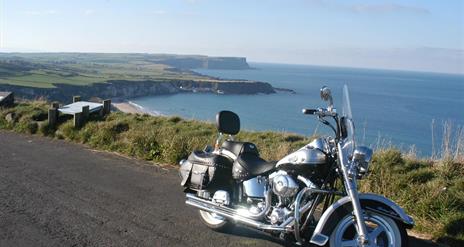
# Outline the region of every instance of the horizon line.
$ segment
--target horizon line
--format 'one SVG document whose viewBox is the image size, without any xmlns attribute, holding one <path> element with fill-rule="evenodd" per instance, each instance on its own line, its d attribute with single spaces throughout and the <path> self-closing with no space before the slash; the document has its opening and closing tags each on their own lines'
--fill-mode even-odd
<svg viewBox="0 0 464 247">
<path fill-rule="evenodd" d="M 248 56 L 219 56 L 215 55 L 193 54 L 195 53 L 186 54 L 163 52 L 155 53 L 157 52 L 99 52 L 91 51 L 93 52 L 85 51 L 1 51 L 0 49 L 0 54 L 16 53 L 29 54 L 37 54 L 52 53 L 57 54 L 61 53 L 76 54 L 140 54 L 163 55 L 193 56 L 216 57 L 221 57 L 228 58 L 226 57 L 245 58 L 247 61 L 247 63 L 254 63 L 277 64 L 285 65 L 308 66 L 321 67 L 338 68 L 368 70 L 396 71 L 401 72 L 407 72 L 426 73 L 447 75 L 464 76 L 464 70 L 459 72 L 444 72 L 424 70 L 404 69 L 393 68 L 371 67 L 367 67 L 344 65 L 338 65 L 316 64 L 297 63 L 287 62 L 263 61 L 258 61 L 248 60 Z"/>
</svg>

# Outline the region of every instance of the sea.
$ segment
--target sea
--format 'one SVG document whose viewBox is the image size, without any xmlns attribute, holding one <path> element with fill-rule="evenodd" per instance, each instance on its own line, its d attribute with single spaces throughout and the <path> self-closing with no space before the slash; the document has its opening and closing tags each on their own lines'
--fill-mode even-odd
<svg viewBox="0 0 464 247">
<path fill-rule="evenodd" d="M 217 111 L 230 110 L 240 115 L 242 130 L 287 132 L 310 136 L 315 134 L 322 135 L 331 134 L 330 130 L 313 116 L 303 115 L 301 109 L 306 108 L 326 107 L 326 103 L 321 100 L 319 94 L 321 86 L 328 86 L 332 92 L 335 106 L 341 113 L 342 89 L 345 84 L 349 87 L 352 112 L 356 130 L 356 140 L 359 145 L 366 145 L 375 149 L 394 146 L 406 152 L 412 151 L 421 157 L 428 157 L 441 152 L 444 132 L 451 137 L 451 143 L 457 143 L 459 134 L 464 125 L 464 75 L 403 71 L 299 65 L 256 63 L 250 63 L 251 70 L 213 70 L 199 69 L 194 71 L 202 74 L 227 79 L 243 79 L 267 82 L 278 88 L 292 89 L 294 94 L 287 92 L 279 92 L 275 94 L 241 95 L 232 95 L 197 93 L 187 93 L 172 95 L 143 97 L 130 100 L 131 102 L 151 112 L 163 115 L 175 115 L 187 118 L 214 122 Z"/>
</svg>

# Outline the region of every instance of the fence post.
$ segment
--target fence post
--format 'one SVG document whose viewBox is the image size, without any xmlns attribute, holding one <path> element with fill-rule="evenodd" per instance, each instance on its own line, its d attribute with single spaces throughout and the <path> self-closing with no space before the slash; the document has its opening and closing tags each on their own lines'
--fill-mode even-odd
<svg viewBox="0 0 464 247">
<path fill-rule="evenodd" d="M 83 120 L 82 119 L 82 112 L 77 112 L 79 113 L 74 113 L 74 120 L 73 118 L 74 122 L 73 120 L 74 126 L 76 128 L 80 128 L 82 125 Z"/>
<path fill-rule="evenodd" d="M 107 99 L 109 100 L 103 100 L 103 105 L 101 113 L 102 116 L 109 114 L 111 110 L 111 100 Z"/>
<path fill-rule="evenodd" d="M 56 109 L 60 108 L 59 107 L 59 103 L 55 101 L 56 102 L 52 102 L 51 104 L 51 108 Z"/>
<path fill-rule="evenodd" d="M 49 108 L 48 113 L 48 120 L 49 124 L 52 128 L 56 127 L 57 122 L 58 118 L 58 109 L 56 108 Z"/>
<path fill-rule="evenodd" d="M 82 109 L 82 117 L 83 121 L 87 121 L 87 120 L 89 117 L 89 113 L 90 113 L 88 104 L 87 106 L 83 106 Z"/>
</svg>

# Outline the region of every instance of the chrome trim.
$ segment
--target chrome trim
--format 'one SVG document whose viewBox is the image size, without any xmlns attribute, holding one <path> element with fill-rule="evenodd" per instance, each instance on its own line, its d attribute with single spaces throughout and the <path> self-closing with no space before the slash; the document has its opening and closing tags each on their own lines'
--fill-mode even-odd
<svg viewBox="0 0 464 247">
<path fill-rule="evenodd" d="M 322 246 L 326 244 L 329 239 L 329 237 L 325 235 L 321 234 L 320 234 L 316 233 L 318 234 L 313 234 L 313 235 L 310 242 L 317 245 Z"/>
<path fill-rule="evenodd" d="M 305 194 L 309 193 L 310 196 L 317 188 L 318 187 L 308 179 L 300 175 L 296 178 L 306 184 L 307 187 L 303 188 L 297 195 L 295 200 L 294 221 L 293 220 L 294 228 L 294 234 L 296 241 L 297 244 L 300 245 L 302 241 L 301 237 L 300 236 L 300 222 L 301 215 L 303 215 L 306 211 L 310 209 L 313 203 L 313 201 L 312 200 L 305 204 L 304 206 L 300 207 L 300 204 L 302 199 Z"/>
<path fill-rule="evenodd" d="M 277 168 L 282 165 L 287 164 L 294 164 L 298 165 L 303 164 L 313 165 L 317 165 L 326 163 L 327 159 L 326 155 L 320 150 L 318 149 L 310 148 L 307 146 L 304 147 L 286 156 L 282 159 L 277 162 L 276 167 Z"/>
<path fill-rule="evenodd" d="M 209 199 L 210 197 L 210 192 L 206 190 L 198 190 L 197 192 L 197 196 L 201 198 Z"/>
<path fill-rule="evenodd" d="M 306 178 L 300 175 L 298 175 L 297 178 L 299 180 L 305 184 L 308 188 L 315 188 L 317 187 L 313 182 Z"/>
<path fill-rule="evenodd" d="M 276 175 L 272 180 L 272 189 L 274 193 L 275 194 L 282 197 L 291 197 L 298 193 L 299 186 L 293 179 L 291 176 L 287 175 Z"/>
<path fill-rule="evenodd" d="M 243 209 L 237 209 L 237 210 L 221 205 L 215 203 L 211 201 L 202 199 L 192 194 L 186 194 L 187 200 L 186 203 L 189 205 L 193 205 L 188 203 L 187 203 L 189 200 L 193 200 L 200 201 L 205 204 L 207 204 L 211 207 L 221 210 L 225 210 L 237 215 L 238 216 L 240 216 L 251 219 L 256 220 L 262 219 L 265 215 L 267 215 L 271 208 L 271 202 L 272 198 L 271 195 L 272 191 L 270 190 L 266 190 L 265 199 L 265 204 L 264 208 L 260 212 L 255 214 L 250 212 L 249 210 Z M 208 210 L 205 211 L 213 212 L 214 211 Z"/>
<path fill-rule="evenodd" d="M 226 156 L 231 159 L 235 161 L 237 158 L 237 156 L 233 153 L 228 150 L 224 149 L 220 149 L 218 153 L 217 154 Z"/>
<path fill-rule="evenodd" d="M 333 108 L 333 100 L 330 88 L 326 86 L 323 86 L 320 90 L 320 95 L 321 99 L 329 103 L 328 104 L 327 110 L 330 112 Z"/>
<path fill-rule="evenodd" d="M 258 177 L 254 177 L 254 178 L 247 180 L 243 182 L 243 190 L 245 194 L 249 197 L 255 197 L 264 198 L 265 196 L 265 184 L 258 179 Z"/>
<path fill-rule="evenodd" d="M 324 138 L 316 138 L 308 144 L 307 145 L 308 148 L 311 148 L 320 150 L 326 153 L 330 152 L 329 151 L 329 146 L 327 142 Z"/>
<path fill-rule="evenodd" d="M 365 246 L 368 242 L 367 228 L 364 221 L 363 211 L 360 203 L 359 196 L 357 188 L 356 178 L 357 177 L 353 178 L 349 176 L 349 171 L 352 167 L 345 154 L 343 153 L 342 144 L 340 141 L 337 145 L 340 166 L 343 176 L 343 180 L 345 185 L 346 191 L 350 199 L 353 209 L 353 213 L 356 219 L 356 221 L 359 243 Z"/>
<path fill-rule="evenodd" d="M 233 220 L 237 222 L 263 230 L 269 230 L 285 232 L 291 232 L 292 228 L 288 226 L 282 224 L 279 226 L 264 224 L 254 219 L 240 215 L 236 210 L 229 207 L 219 205 L 207 200 L 202 199 L 198 197 L 193 194 L 188 193 L 186 196 L 187 197 L 186 204 L 207 212 L 214 213 L 217 215 Z"/>
<path fill-rule="evenodd" d="M 353 154 L 353 162 L 357 165 L 358 169 L 360 175 L 366 174 L 368 172 L 369 164 L 372 159 L 373 152 L 370 148 L 363 146 L 359 146 L 354 149 Z"/>
<path fill-rule="evenodd" d="M 387 206 L 393 210 L 393 211 L 399 215 L 403 223 L 409 225 L 414 225 L 414 220 L 408 215 L 406 213 L 401 207 L 394 202 L 387 198 L 383 196 L 371 193 L 359 193 L 359 200 L 368 200 L 377 201 Z M 312 243 L 321 246 L 325 245 L 327 241 L 322 243 L 318 243 L 316 238 L 313 242 L 313 238 L 318 237 L 321 235 L 326 236 L 328 241 L 328 236 L 322 234 L 323 227 L 325 226 L 327 222 L 335 211 L 340 207 L 347 203 L 351 203 L 350 197 L 345 196 L 334 203 L 328 208 L 321 217 L 314 231 L 310 241 Z"/>
<path fill-rule="evenodd" d="M 294 234 L 296 242 L 297 245 L 301 245 L 301 241 L 300 232 L 299 222 L 301 217 L 300 212 L 300 204 L 303 197 L 309 190 L 310 192 L 310 188 L 305 187 L 299 192 L 295 200 L 294 219 Z"/>
<path fill-rule="evenodd" d="M 228 206 L 230 203 L 230 196 L 228 192 L 223 190 L 217 190 L 214 194 L 212 200 L 214 202 L 221 205 L 225 205 Z"/>
<path fill-rule="evenodd" d="M 372 149 L 369 148 L 364 146 L 358 146 L 354 149 L 353 154 L 353 160 L 362 163 L 368 163 L 371 161 L 373 153 Z"/>
</svg>

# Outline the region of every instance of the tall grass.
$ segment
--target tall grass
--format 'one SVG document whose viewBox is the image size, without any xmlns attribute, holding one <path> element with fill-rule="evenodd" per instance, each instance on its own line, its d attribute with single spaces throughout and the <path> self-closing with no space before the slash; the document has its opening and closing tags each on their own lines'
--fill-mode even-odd
<svg viewBox="0 0 464 247">
<path fill-rule="evenodd" d="M 461 126 L 453 126 L 452 122 L 446 120 L 443 124 L 441 148 L 441 151 L 437 153 L 432 153 L 432 157 L 436 159 L 450 159 L 457 160 L 463 162 L 464 160 L 464 128 Z M 432 133 L 434 127 L 432 124 Z"/>
<path fill-rule="evenodd" d="M 360 190 L 382 194 L 400 204 L 408 213 L 412 214 L 417 224 L 413 230 L 431 235 L 434 239 L 456 246 L 464 246 L 464 161 L 463 156 L 464 132 L 462 128 L 453 128 L 451 124 L 446 124 L 442 127 L 444 133 L 440 152 L 436 151 L 434 156 L 426 159 L 418 158 L 414 147 L 404 153 L 393 147 L 388 140 L 378 141 L 369 176 L 360 183 Z M 0 129 L 7 129 L 23 133 L 38 134 L 85 144 L 96 149 L 118 152 L 125 155 L 155 162 L 159 164 L 175 164 L 195 149 L 200 149 L 213 144 L 217 134 L 214 124 L 191 120 L 187 120 L 177 117 L 155 117 L 147 115 L 135 115 L 116 112 L 104 117 L 92 116 L 89 122 L 79 129 L 74 128 L 70 117 L 60 117 L 58 127 L 52 129 L 46 121 L 47 103 L 43 101 L 21 102 L 13 108 L 0 109 Z M 264 132 L 241 132 L 236 139 L 253 142 L 259 147 L 261 155 L 267 160 L 276 160 L 309 142 L 310 138 L 288 133 Z"/>
</svg>

